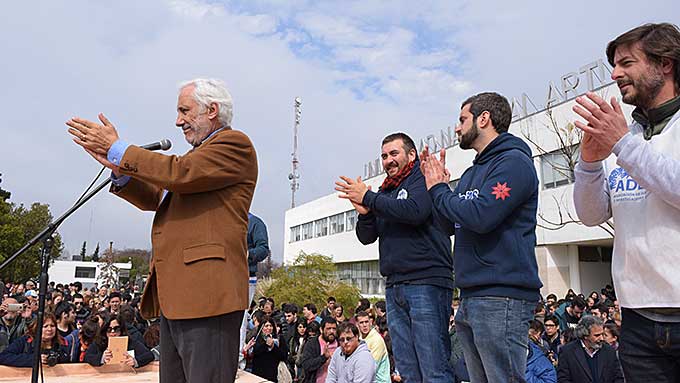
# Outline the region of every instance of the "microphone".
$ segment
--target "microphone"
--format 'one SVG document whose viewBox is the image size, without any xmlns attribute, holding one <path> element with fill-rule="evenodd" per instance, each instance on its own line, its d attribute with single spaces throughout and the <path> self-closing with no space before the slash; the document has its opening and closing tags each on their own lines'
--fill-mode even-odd
<svg viewBox="0 0 680 383">
<path fill-rule="evenodd" d="M 170 149 L 172 145 L 170 140 L 168 139 L 163 139 L 163 140 L 151 143 L 141 146 L 139 146 L 143 149 L 149 150 L 151 151 L 162 150 L 164 151 Z"/>
</svg>

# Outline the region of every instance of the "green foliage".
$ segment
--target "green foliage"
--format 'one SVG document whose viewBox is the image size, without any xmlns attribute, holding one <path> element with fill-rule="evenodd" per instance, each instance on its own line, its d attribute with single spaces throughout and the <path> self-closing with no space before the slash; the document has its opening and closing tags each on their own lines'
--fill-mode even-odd
<svg viewBox="0 0 680 383">
<path fill-rule="evenodd" d="M 17 205 L 0 198 L 0 263 L 7 259 L 47 226 L 53 219 L 47 204 L 33 203 L 28 210 L 23 204 Z M 40 271 L 40 257 L 41 243 L 30 249 L 12 262 L 6 269 L 0 271 L 0 278 L 7 281 L 23 282 L 30 278 L 36 278 Z M 52 259 L 58 258 L 63 250 L 61 236 L 55 232 L 53 246 L 50 255 Z"/>
<path fill-rule="evenodd" d="M 114 250 L 114 258 L 115 262 L 122 262 L 120 263 L 132 262 L 132 267 L 130 271 L 130 276 L 129 280 L 132 282 L 136 282 L 137 278 L 142 278 L 147 276 L 149 272 L 149 268 L 151 257 L 151 253 L 149 250 L 141 249 L 125 249 L 121 250 Z"/>
<path fill-rule="evenodd" d="M 86 241 L 84 241 L 82 246 L 80 254 L 81 260 L 85 260 L 86 256 L 86 250 L 87 252 L 86 245 Z"/>
<path fill-rule="evenodd" d="M 95 250 L 91 258 L 92 261 L 94 262 L 98 262 L 99 260 L 99 256 L 100 246 L 98 242 Z"/>
<path fill-rule="evenodd" d="M 9 199 L 11 195 L 11 193 L 1 188 L 0 189 L 0 201 L 5 201 Z M 2 182 L 1 178 L 0 180 L 0 184 Z M 1 172 L 0 175 L 1 176 L 2 176 Z"/>
<path fill-rule="evenodd" d="M 335 273 L 336 269 L 331 257 L 319 254 L 307 254 L 301 251 L 292 266 L 284 266 L 273 270 L 271 282 L 267 282 L 268 286 L 263 291 L 264 295 L 274 298 L 278 305 L 283 302 L 294 303 L 300 307 L 308 303 L 314 303 L 320 312 L 326 305 L 327 296 L 333 296 L 345 307 L 354 307 L 361 296 L 358 288 L 349 284 L 337 280 Z"/>
</svg>

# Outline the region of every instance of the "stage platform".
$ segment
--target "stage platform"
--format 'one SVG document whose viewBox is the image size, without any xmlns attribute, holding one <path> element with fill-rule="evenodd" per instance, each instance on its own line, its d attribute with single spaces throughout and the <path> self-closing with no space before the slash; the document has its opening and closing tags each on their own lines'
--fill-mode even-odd
<svg viewBox="0 0 680 383">
<path fill-rule="evenodd" d="M 44 366 L 43 374 L 45 383 L 118 383 L 122 382 L 127 383 L 157 383 L 159 380 L 158 374 L 159 362 L 153 362 L 150 364 L 138 369 L 133 369 L 126 366 L 111 366 L 93 367 L 88 364 L 79 363 L 63 364 L 59 364 L 53 367 Z M 25 383 L 30 381 L 32 372 L 30 368 L 16 368 L 4 366 L 0 366 L 0 382 L 4 383 L 9 382 Z M 239 371 L 236 382 L 239 383 L 265 383 L 269 381 L 247 372 Z"/>
</svg>

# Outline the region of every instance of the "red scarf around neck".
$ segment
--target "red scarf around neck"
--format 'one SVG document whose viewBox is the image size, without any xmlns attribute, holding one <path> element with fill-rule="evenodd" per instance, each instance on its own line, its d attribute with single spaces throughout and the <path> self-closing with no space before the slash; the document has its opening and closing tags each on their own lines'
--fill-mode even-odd
<svg viewBox="0 0 680 383">
<path fill-rule="evenodd" d="M 388 176 L 383 182 L 380 188 L 381 191 L 388 192 L 397 188 L 410 173 L 415 165 L 415 160 L 410 162 L 399 171 L 395 176 L 391 177 Z"/>
</svg>

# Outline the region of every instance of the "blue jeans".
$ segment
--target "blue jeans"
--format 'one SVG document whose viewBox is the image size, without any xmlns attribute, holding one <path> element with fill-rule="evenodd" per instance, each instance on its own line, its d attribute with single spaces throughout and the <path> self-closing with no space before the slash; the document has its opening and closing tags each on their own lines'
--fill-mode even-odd
<svg viewBox="0 0 680 383">
<path fill-rule="evenodd" d="M 409 383 L 423 382 L 432 383 L 444 382 L 449 383 L 453 381 L 453 373 L 448 362 L 451 352 L 450 343 L 448 335 L 448 321 L 451 311 L 452 290 L 429 285 L 398 284 L 386 289 L 386 299 L 389 333 L 391 338 L 396 367 L 404 382 Z"/>
<path fill-rule="evenodd" d="M 538 302 L 533 302 L 503 297 L 469 297 L 461 300 L 455 319 L 456 331 L 462 346 L 465 360 L 471 382 L 476 383 L 486 383 L 525 382 L 526 363 L 528 350 L 528 335 L 529 323 L 533 318 L 533 312 Z"/>
<path fill-rule="evenodd" d="M 680 382 L 680 323 L 665 323 L 652 321 L 630 309 L 622 308 L 622 325 L 618 351 L 625 378 L 627 383 L 650 382 L 661 383 Z"/>
</svg>

